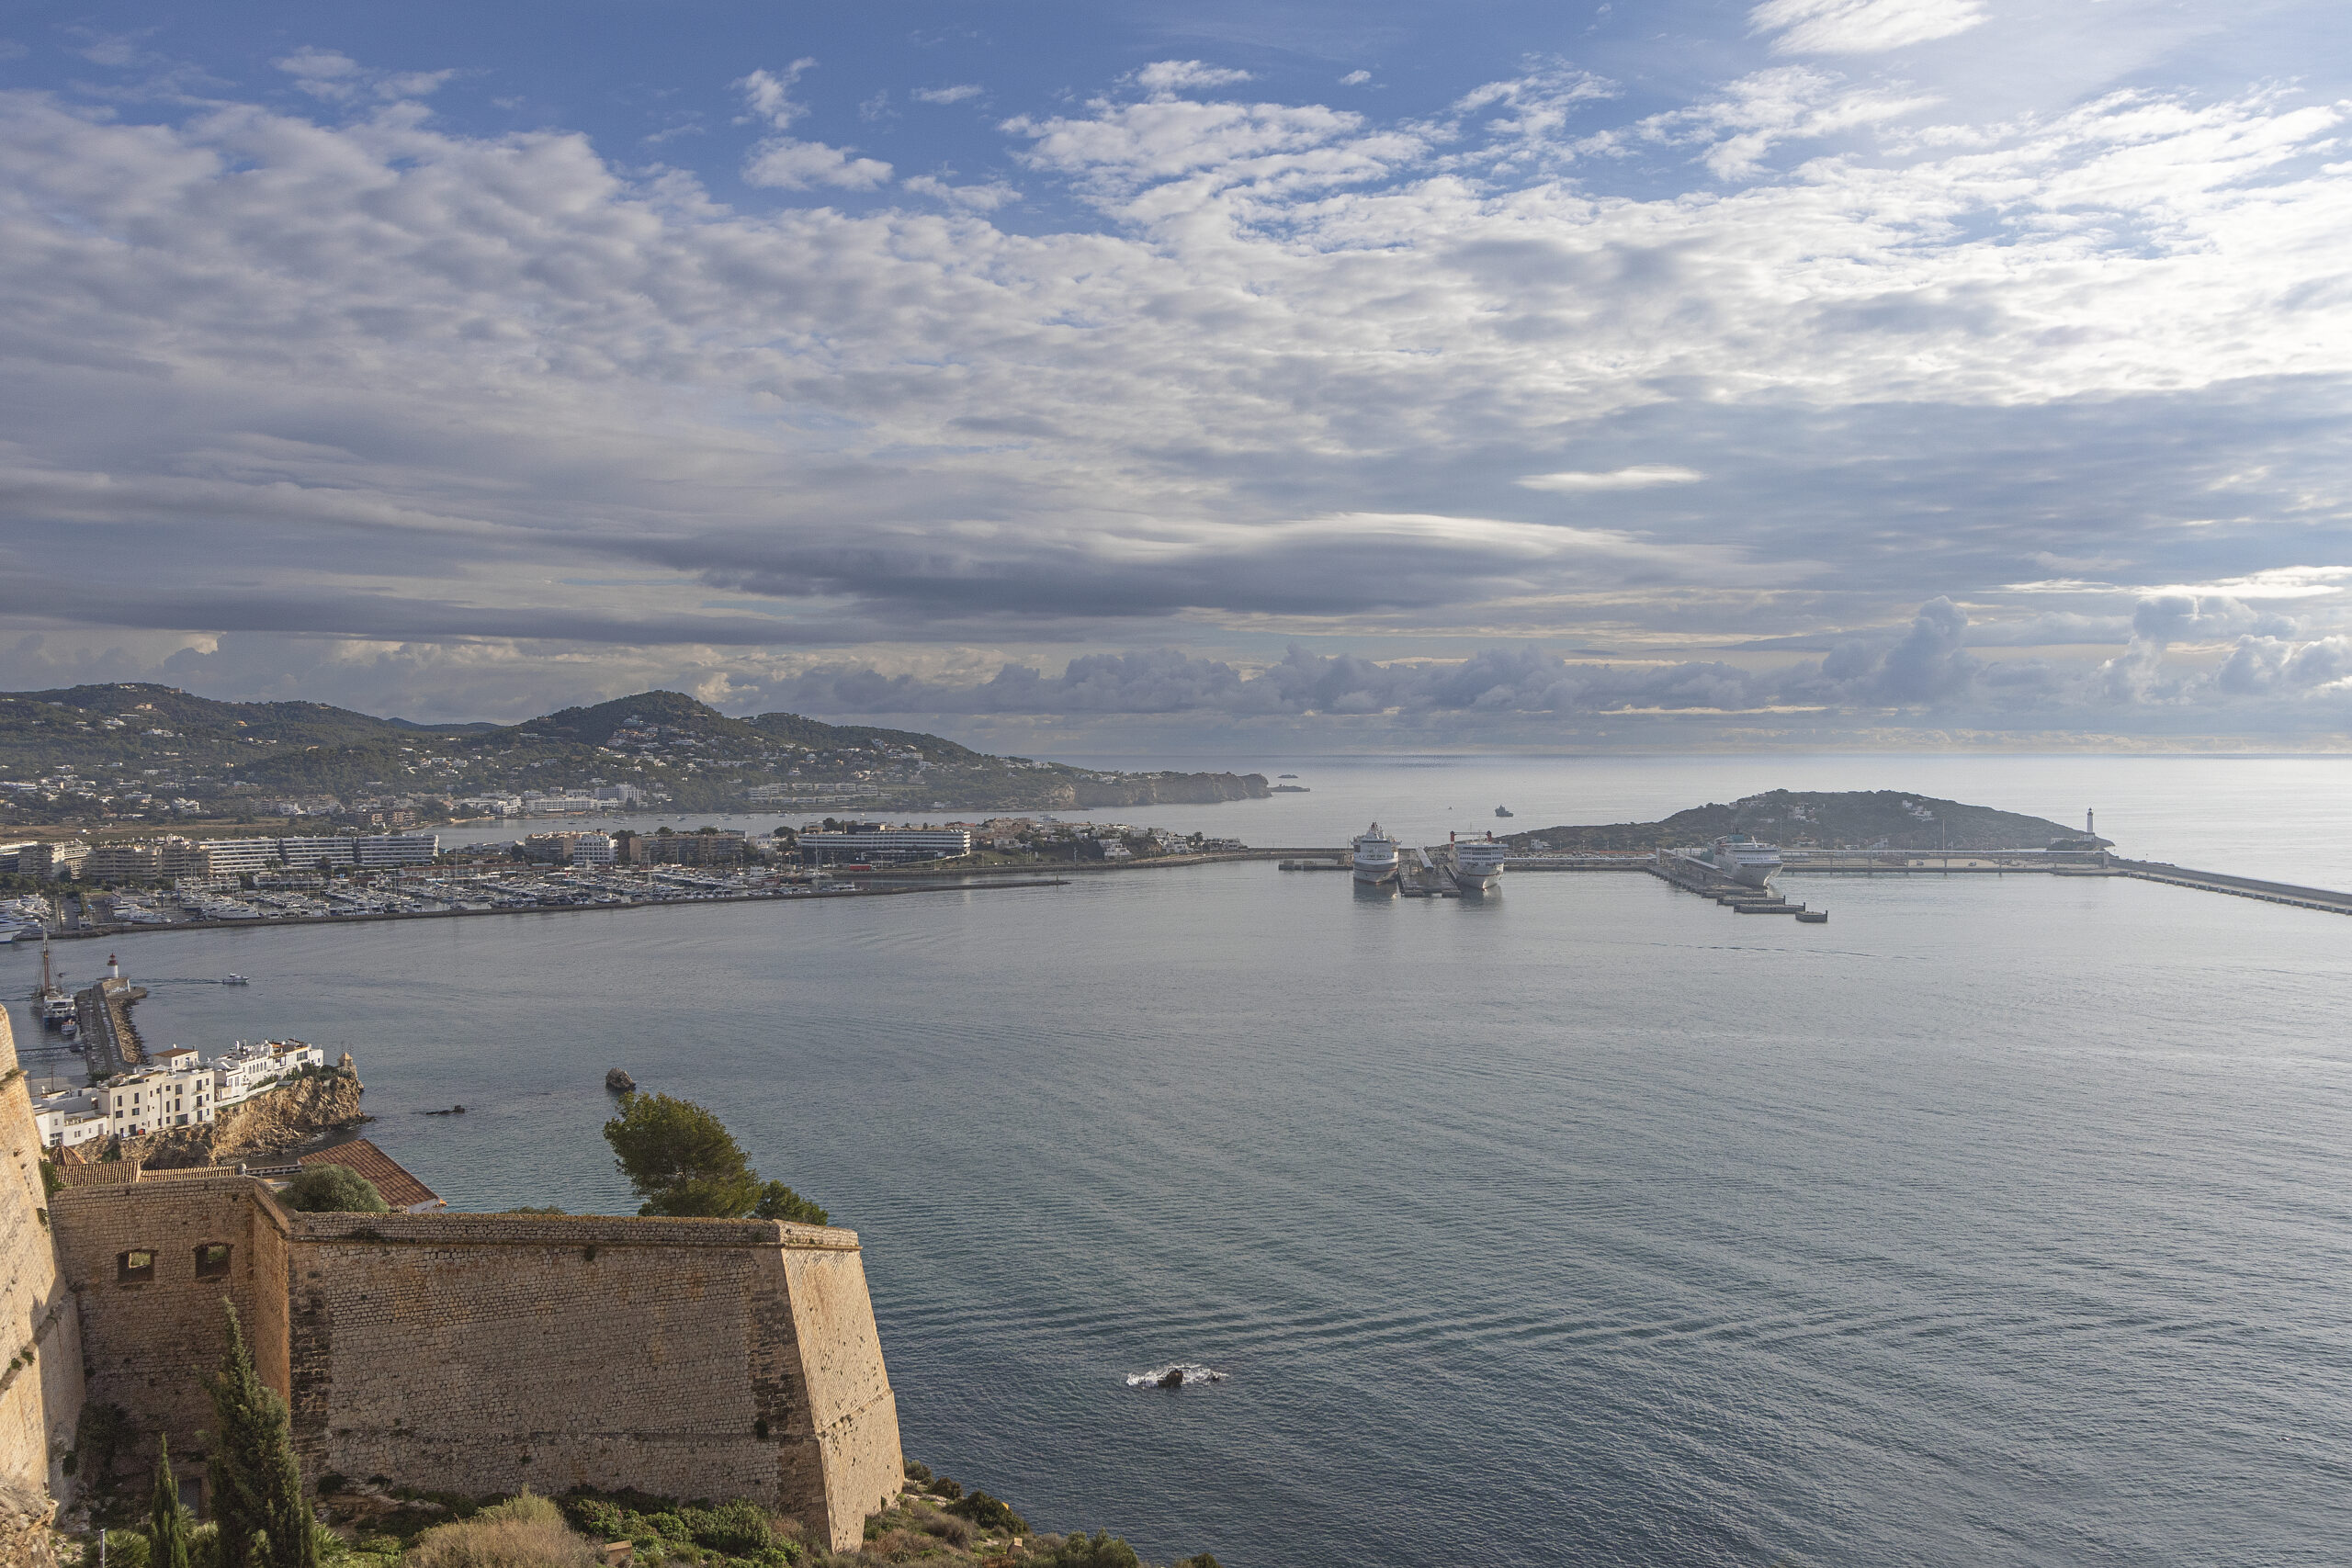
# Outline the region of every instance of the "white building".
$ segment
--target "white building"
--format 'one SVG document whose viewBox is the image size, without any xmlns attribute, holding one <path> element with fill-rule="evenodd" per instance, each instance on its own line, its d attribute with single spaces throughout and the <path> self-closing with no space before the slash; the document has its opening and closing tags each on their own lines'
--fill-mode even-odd
<svg viewBox="0 0 2352 1568">
<path fill-rule="evenodd" d="M 33 1104 L 34 1120 L 43 1145 L 51 1148 L 73 1147 L 106 1137 L 111 1131 L 110 1118 L 99 1106 L 97 1090 L 75 1089 L 34 1098 Z"/>
<path fill-rule="evenodd" d="M 822 861 L 897 862 L 963 856 L 971 853 L 973 835 L 968 829 L 876 828 L 842 832 L 800 832 L 797 840 L 798 848 Z"/>
<path fill-rule="evenodd" d="M 36 1125 L 46 1147 L 71 1147 L 116 1134 L 130 1136 L 213 1121 L 220 1111 L 266 1091 L 301 1069 L 325 1066 L 323 1050 L 299 1041 L 268 1041 L 249 1044 L 243 1042 L 209 1064 L 195 1050 L 175 1046 L 159 1055 L 152 1065 L 98 1086 L 41 1096 L 33 1102 Z"/>
<path fill-rule="evenodd" d="M 573 837 L 571 854 L 571 863 L 575 866 L 610 866 L 616 863 L 616 843 L 611 836 L 601 832 L 582 832 Z"/>
<path fill-rule="evenodd" d="M 316 868 L 322 860 L 334 866 L 349 866 L 357 864 L 356 840 L 353 836 L 319 836 L 286 837 L 277 840 L 279 855 L 288 866 L 308 870 Z"/>
<path fill-rule="evenodd" d="M 243 838 L 205 840 L 198 847 L 206 852 L 208 868 L 213 875 L 232 875 L 258 873 L 266 870 L 279 858 L 278 840 L 271 838 Z"/>
<path fill-rule="evenodd" d="M 160 1055 L 153 1066 L 100 1086 L 92 1091 L 97 1109 L 106 1114 L 106 1133 L 132 1136 L 167 1127 L 189 1125 L 213 1120 L 218 1106 L 217 1077 L 213 1069 L 202 1064 L 198 1051 L 175 1047 Z"/>
<path fill-rule="evenodd" d="M 438 836 L 431 833 L 389 833 L 358 837 L 356 840 L 356 863 L 361 868 L 381 868 L 433 864 L 438 854 Z"/>
</svg>

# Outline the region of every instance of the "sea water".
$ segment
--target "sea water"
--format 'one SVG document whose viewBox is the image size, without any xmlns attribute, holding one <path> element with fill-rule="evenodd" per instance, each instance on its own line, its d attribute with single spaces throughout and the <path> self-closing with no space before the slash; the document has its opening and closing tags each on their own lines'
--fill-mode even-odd
<svg viewBox="0 0 2352 1568">
<path fill-rule="evenodd" d="M 600 1137 L 607 1066 L 718 1111 L 756 1160 L 859 1230 L 909 1454 L 1014 1503 L 1040 1529 L 1111 1527 L 1159 1559 L 1207 1549 L 1231 1568 L 1314 1563 L 2273 1564 L 2340 1562 L 2352 1454 L 2352 1055 L 2341 1021 L 2352 981 L 2352 919 L 2139 882 L 1984 876 L 1793 880 L 1828 925 L 1736 915 L 1636 874 L 1513 874 L 1489 900 L 1397 900 L 1261 863 L 1088 877 L 1057 888 L 138 937 L 120 944 L 148 1037 L 203 1046 L 282 1032 L 356 1053 L 379 1141 L 459 1207 L 631 1208 Z M 2246 761 L 2199 802 L 2167 799 L 2183 841 L 2124 847 L 2221 870 L 2285 871 L 2227 854 L 2235 802 L 2262 799 L 2278 832 L 2324 837 L 2343 799 Z M 1415 839 L 1464 790 L 1444 769 L 1351 763 L 1306 780 L 1330 816 L 1374 810 Z M 1666 765 L 1657 795 L 1568 820 L 1644 818 L 1789 781 Z M 1988 762 L 1973 791 L 1897 767 L 1902 787 L 2058 816 L 2075 803 Z M 20 1042 L 35 954 L 0 955 Z M 1128 1381 L 1173 1363 L 1226 1374 L 1172 1392 Z M 78 942 L 57 951 L 85 979 L 104 955 Z"/>
</svg>

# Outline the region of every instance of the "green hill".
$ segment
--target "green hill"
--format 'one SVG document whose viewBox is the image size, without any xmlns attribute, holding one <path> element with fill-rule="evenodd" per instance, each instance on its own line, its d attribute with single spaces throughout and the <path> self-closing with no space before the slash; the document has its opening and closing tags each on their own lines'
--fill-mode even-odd
<svg viewBox="0 0 2352 1568">
<path fill-rule="evenodd" d="M 288 796 L 313 810 L 365 803 L 448 813 L 468 798 L 635 785 L 651 800 L 679 810 L 795 810 L 794 795 L 853 798 L 861 813 L 956 809 L 1029 809 L 1218 800 L 1266 795 L 1260 774 L 1122 773 L 987 755 L 933 735 L 872 727 L 833 725 L 786 712 L 733 719 L 683 694 L 653 691 L 511 724 L 420 725 L 307 702 L 228 704 L 152 684 L 122 683 L 0 695 L 0 824 L 180 821 L 248 817 Z"/>
<path fill-rule="evenodd" d="M 1693 807 L 1657 822 L 1553 827 L 1511 834 L 1507 841 L 1522 852 L 1539 840 L 1553 850 L 1639 850 L 1699 844 L 1735 831 L 1785 847 L 1937 850 L 2043 849 L 2063 841 L 2083 840 L 2080 831 L 2048 819 L 1903 792 L 1796 792 L 1775 790 L 1731 803 Z"/>
</svg>

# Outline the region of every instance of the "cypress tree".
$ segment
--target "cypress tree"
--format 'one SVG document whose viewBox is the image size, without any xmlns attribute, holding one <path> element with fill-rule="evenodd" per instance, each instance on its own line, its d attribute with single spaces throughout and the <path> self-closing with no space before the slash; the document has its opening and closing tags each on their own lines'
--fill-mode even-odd
<svg viewBox="0 0 2352 1568">
<path fill-rule="evenodd" d="M 158 1454 L 149 1522 L 150 1568 L 189 1568 L 189 1529 L 187 1513 L 181 1505 L 170 1461 L 167 1438 L 159 1433 Z"/>
<path fill-rule="evenodd" d="M 219 1371 L 205 1382 L 219 1427 L 212 1463 L 222 1568 L 318 1568 L 311 1510 L 303 1495 L 287 1404 L 258 1375 L 232 1304 L 223 1300 L 227 1314 L 224 1350 Z"/>
</svg>

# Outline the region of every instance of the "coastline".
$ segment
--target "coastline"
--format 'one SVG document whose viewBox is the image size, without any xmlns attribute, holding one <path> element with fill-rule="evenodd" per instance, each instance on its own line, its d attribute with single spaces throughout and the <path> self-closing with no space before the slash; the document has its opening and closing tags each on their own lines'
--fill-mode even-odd
<svg viewBox="0 0 2352 1568">
<path fill-rule="evenodd" d="M 1033 876 L 1023 882 L 994 881 L 972 886 L 935 882 L 926 886 L 878 887 L 852 886 L 803 892 L 758 892 L 706 896 L 689 898 L 605 904 L 553 905 L 535 908 L 401 911 L 370 911 L 348 914 L 298 915 L 244 920 L 203 920 L 92 926 L 53 932 L 46 940 L 51 942 L 194 931 L 274 930 L 295 925 L 346 925 L 506 916 L 563 915 L 589 912 L 638 911 L 710 903 L 799 903 L 936 892 L 984 890 L 1064 886 L 1064 878 Z"/>
</svg>

